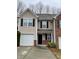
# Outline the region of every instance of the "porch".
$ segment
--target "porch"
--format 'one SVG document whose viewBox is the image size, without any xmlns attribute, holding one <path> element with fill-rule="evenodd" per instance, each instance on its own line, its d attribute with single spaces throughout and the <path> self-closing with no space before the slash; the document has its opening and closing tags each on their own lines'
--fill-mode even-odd
<svg viewBox="0 0 79 59">
<path fill-rule="evenodd" d="M 51 33 L 38 33 L 37 36 L 37 44 L 40 45 L 47 45 L 48 43 L 48 41 L 53 41 L 54 37 L 53 39 L 53 34 Z"/>
</svg>

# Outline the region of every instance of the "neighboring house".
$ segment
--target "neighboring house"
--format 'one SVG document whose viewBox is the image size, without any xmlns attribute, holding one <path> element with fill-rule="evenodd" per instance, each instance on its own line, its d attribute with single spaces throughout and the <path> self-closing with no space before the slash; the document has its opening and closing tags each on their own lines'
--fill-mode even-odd
<svg viewBox="0 0 79 59">
<path fill-rule="evenodd" d="M 48 40 L 55 41 L 54 36 L 54 30 L 53 17 L 57 16 L 54 14 L 37 14 L 33 13 L 30 9 L 28 9 L 22 13 L 18 19 L 18 31 L 22 32 L 21 33 L 20 42 L 20 46 L 32 46 L 36 45 L 34 46 L 39 45 L 47 45 Z"/>
<path fill-rule="evenodd" d="M 61 14 L 60 14 L 56 16 L 55 19 L 55 35 L 56 43 L 58 48 L 61 49 Z"/>
</svg>

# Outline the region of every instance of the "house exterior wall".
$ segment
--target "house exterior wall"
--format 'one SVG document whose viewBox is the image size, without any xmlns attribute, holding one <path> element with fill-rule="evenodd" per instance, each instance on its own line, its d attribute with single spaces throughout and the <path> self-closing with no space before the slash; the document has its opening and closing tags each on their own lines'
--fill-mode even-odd
<svg viewBox="0 0 79 59">
<path fill-rule="evenodd" d="M 61 49 L 61 37 L 58 37 L 59 49 Z"/>
<path fill-rule="evenodd" d="M 54 33 L 53 28 L 54 30 L 53 25 L 53 21 L 48 19 L 49 20 L 45 20 L 48 21 L 48 28 L 40 28 L 40 21 L 44 21 L 42 20 L 38 21 L 38 29 L 37 33 L 40 34 L 42 34 L 42 43 L 43 45 L 47 45 L 48 43 L 47 44 L 48 40 L 48 39 L 46 41 L 44 33 L 45 34 L 47 34 L 47 38 L 49 33 L 50 35 L 51 33 L 51 40 L 52 42 L 54 38 L 53 37 L 53 33 L 52 35 L 53 31 Z"/>
<path fill-rule="evenodd" d="M 18 27 L 18 31 L 20 31 L 22 36 L 22 34 L 29 34 L 27 35 L 32 34 L 34 35 L 34 43 L 36 43 L 35 40 L 37 40 L 37 22 L 36 24 L 37 20 L 37 16 L 36 18 L 32 13 L 33 12 L 27 11 L 23 13 L 20 17 L 21 18 L 16 19 L 18 20 L 18 25 L 17 23 Z M 35 19 L 35 26 L 34 27 L 32 26 L 28 27 L 24 26 L 21 26 L 21 21 L 22 17 L 24 19 Z"/>
<path fill-rule="evenodd" d="M 55 31 L 56 41 L 57 47 L 58 49 L 60 44 L 61 38 L 60 40 L 61 36 L 61 28 L 60 24 L 61 18 L 61 14 L 57 16 L 55 22 Z M 59 26 L 59 27 L 58 28 L 58 26 Z"/>
<path fill-rule="evenodd" d="M 19 29 L 21 32 L 30 33 L 34 33 L 36 28 L 36 24 L 35 22 L 35 26 L 33 27 L 20 26 L 21 24 L 21 18 L 26 19 L 33 19 L 34 17 L 35 21 L 37 20 L 37 18 L 33 16 L 30 12 L 26 12 L 28 13 L 24 13 L 18 20 L 19 20 L 19 24 L 18 25 Z"/>
<path fill-rule="evenodd" d="M 53 24 L 52 21 L 49 21 L 48 25 L 51 30 L 53 28 Z"/>
<path fill-rule="evenodd" d="M 53 27 L 53 22 L 51 21 L 46 20 L 48 21 L 48 28 L 44 28 L 47 29 L 52 29 Z M 36 28 L 41 29 L 43 28 L 40 28 L 40 21 L 43 21 L 41 20 L 39 21 L 38 22 L 38 27 Z"/>
<path fill-rule="evenodd" d="M 43 35 L 44 34 L 51 34 L 52 40 L 51 38 L 52 42 L 53 40 L 53 34 L 51 33 L 55 32 L 53 31 L 54 27 L 53 25 L 53 21 L 52 20 L 54 19 L 48 20 L 50 19 L 45 20 L 45 19 L 43 20 L 48 21 L 48 28 L 40 28 L 40 22 L 38 22 L 39 19 L 31 12 L 29 11 L 27 11 L 23 13 L 20 17 L 21 18 L 16 19 L 18 20 L 18 31 L 20 31 L 22 35 L 23 34 L 33 34 L 34 36 L 34 44 L 35 46 L 38 45 L 38 36 L 36 35 L 41 34 L 42 34 L 42 41 L 43 43 L 41 44 L 47 44 L 48 40 L 45 39 L 45 35 Z M 22 17 L 24 19 L 35 19 L 35 25 L 36 26 L 32 27 L 21 26 L 21 21 Z M 40 20 L 40 21 L 44 21 L 42 20 L 44 19 Z M 37 30 L 40 29 L 42 30 Z"/>
<path fill-rule="evenodd" d="M 23 13 L 20 17 L 23 18 L 36 18 L 31 11 L 27 11 Z"/>
<path fill-rule="evenodd" d="M 18 29 L 20 32 L 26 34 L 26 33 L 29 34 L 35 34 L 33 33 L 37 34 L 35 32 L 37 31 L 35 29 L 37 28 L 33 27 L 26 27 L 22 26 L 24 27 L 19 26 Z"/>
</svg>

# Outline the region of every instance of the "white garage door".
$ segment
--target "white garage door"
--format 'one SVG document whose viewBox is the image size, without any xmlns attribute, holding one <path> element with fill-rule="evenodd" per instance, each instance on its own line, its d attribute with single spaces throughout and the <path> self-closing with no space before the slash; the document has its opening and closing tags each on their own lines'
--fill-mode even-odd
<svg viewBox="0 0 79 59">
<path fill-rule="evenodd" d="M 34 39 L 33 41 L 34 36 L 32 35 L 21 35 L 20 44 L 20 46 L 33 46 L 34 44 Z"/>
</svg>

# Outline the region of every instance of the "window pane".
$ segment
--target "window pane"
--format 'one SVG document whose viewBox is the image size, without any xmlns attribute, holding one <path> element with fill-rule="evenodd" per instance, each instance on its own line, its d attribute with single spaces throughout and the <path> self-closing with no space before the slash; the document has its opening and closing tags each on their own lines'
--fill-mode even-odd
<svg viewBox="0 0 79 59">
<path fill-rule="evenodd" d="M 28 20 L 28 26 L 33 26 L 33 20 Z"/>
<path fill-rule="evenodd" d="M 47 37 L 48 40 L 51 40 L 51 34 L 48 34 Z"/>
<path fill-rule="evenodd" d="M 27 20 L 23 20 L 23 26 L 27 26 Z"/>
<path fill-rule="evenodd" d="M 47 21 L 42 21 L 42 28 L 47 28 Z"/>
<path fill-rule="evenodd" d="M 23 22 L 23 26 L 33 26 L 33 20 L 31 19 L 24 19 Z"/>
</svg>

